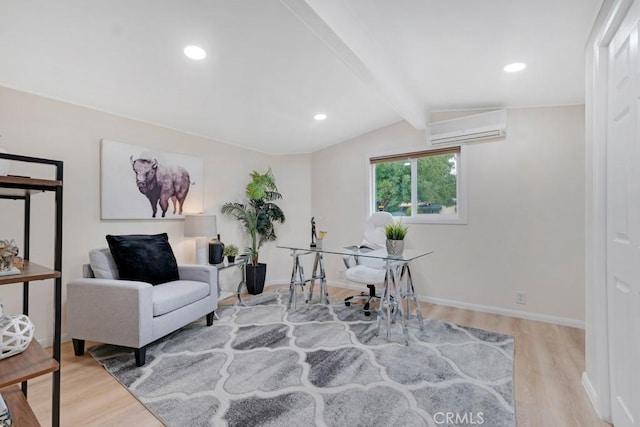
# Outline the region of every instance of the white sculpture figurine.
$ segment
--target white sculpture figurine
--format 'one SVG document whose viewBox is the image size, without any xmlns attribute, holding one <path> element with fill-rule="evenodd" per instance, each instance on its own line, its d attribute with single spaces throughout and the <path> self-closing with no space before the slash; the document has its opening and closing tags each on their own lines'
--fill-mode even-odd
<svg viewBox="0 0 640 427">
<path fill-rule="evenodd" d="M 3 316 L 3 304 L 0 302 L 0 360 L 22 352 L 26 350 L 33 338 L 34 334 L 34 325 L 26 315 L 22 314 L 14 316 Z"/>
</svg>

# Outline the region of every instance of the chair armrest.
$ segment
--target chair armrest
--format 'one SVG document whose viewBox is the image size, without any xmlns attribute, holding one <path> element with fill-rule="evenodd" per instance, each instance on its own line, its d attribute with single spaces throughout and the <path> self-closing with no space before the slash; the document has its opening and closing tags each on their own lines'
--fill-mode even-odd
<svg viewBox="0 0 640 427">
<path fill-rule="evenodd" d="M 199 281 L 204 282 L 211 283 L 211 281 L 215 281 L 217 285 L 217 268 L 210 265 L 205 265 L 190 264 L 186 265 L 178 265 L 179 275 L 179 279 L 184 280 Z"/>
<path fill-rule="evenodd" d="M 105 279 L 85 278 L 71 281 L 67 283 L 67 334 L 73 338 L 85 339 L 139 348 L 148 343 L 152 336 L 151 323 L 153 316 L 153 307 L 152 284 L 136 281 Z"/>
<path fill-rule="evenodd" d="M 354 267 L 356 265 L 358 265 L 358 257 L 354 255 L 343 255 L 343 261 L 347 269 Z M 353 259 L 353 261 L 354 265 L 351 265 L 351 259 Z"/>
<path fill-rule="evenodd" d="M 346 249 L 352 249 L 362 254 L 371 252 L 377 250 L 370 246 L 373 245 L 365 240 L 363 240 L 360 245 L 350 246 Z M 347 269 L 360 265 L 360 261 L 357 254 L 352 254 L 350 255 L 343 255 L 343 261 Z M 353 257 L 354 265 L 351 265 L 349 258 Z"/>
<path fill-rule="evenodd" d="M 216 267 L 209 265 L 197 265 L 179 265 L 178 267 L 180 280 L 187 280 L 209 283 L 210 289 L 210 294 L 215 295 L 216 297 L 216 302 L 219 294 L 218 285 L 218 271 Z"/>
</svg>

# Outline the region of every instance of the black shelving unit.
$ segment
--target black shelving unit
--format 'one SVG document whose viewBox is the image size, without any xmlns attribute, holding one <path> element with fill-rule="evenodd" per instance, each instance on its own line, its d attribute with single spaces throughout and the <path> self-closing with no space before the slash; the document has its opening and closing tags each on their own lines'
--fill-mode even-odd
<svg viewBox="0 0 640 427">
<path fill-rule="evenodd" d="M 63 162 L 54 160 L 8 154 L 0 153 L 0 158 L 21 162 L 55 166 L 55 180 L 15 176 L 0 176 L 0 199 L 24 201 L 24 247 L 22 252 L 25 262 L 20 274 L 0 276 L 0 285 L 22 283 L 23 291 L 23 314 L 29 315 L 29 292 L 30 282 L 50 279 L 54 279 L 54 324 L 53 357 L 34 339 L 26 351 L 0 361 L 0 390 L 7 403 L 14 419 L 14 425 L 23 426 L 39 425 L 38 421 L 26 401 L 28 380 L 52 372 L 52 426 L 56 427 L 60 426 L 60 374 L 61 352 L 62 258 L 62 218 L 63 196 Z M 31 197 L 44 192 L 54 192 L 55 196 L 54 265 L 52 269 L 33 263 L 29 260 L 30 248 Z M 21 383 L 21 390 L 16 386 Z"/>
</svg>

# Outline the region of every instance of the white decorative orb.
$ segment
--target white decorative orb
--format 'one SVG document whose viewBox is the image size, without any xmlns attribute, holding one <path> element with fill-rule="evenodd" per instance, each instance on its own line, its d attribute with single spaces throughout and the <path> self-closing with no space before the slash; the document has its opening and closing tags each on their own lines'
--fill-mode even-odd
<svg viewBox="0 0 640 427">
<path fill-rule="evenodd" d="M 34 332 L 34 325 L 26 315 L 20 315 L 0 317 L 0 360 L 20 353 L 26 350 L 33 338 Z"/>
</svg>

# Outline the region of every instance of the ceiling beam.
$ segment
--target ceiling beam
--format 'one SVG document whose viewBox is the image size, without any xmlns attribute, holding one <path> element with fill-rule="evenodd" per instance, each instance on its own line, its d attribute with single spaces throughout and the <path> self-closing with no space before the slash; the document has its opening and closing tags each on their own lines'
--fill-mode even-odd
<svg viewBox="0 0 640 427">
<path fill-rule="evenodd" d="M 424 106 L 405 88 L 397 80 L 392 69 L 375 50 L 376 43 L 372 43 L 369 35 L 351 33 L 351 44 L 347 43 L 344 36 L 340 37 L 338 29 L 338 21 L 330 16 L 331 14 L 328 10 L 324 10 L 322 18 L 317 10 L 312 7 L 307 0 L 279 0 L 288 9 L 303 23 L 361 80 L 369 87 L 378 94 L 404 119 L 417 129 L 422 129 L 426 127 L 427 116 Z M 356 43 L 358 39 L 367 43 Z"/>
</svg>

